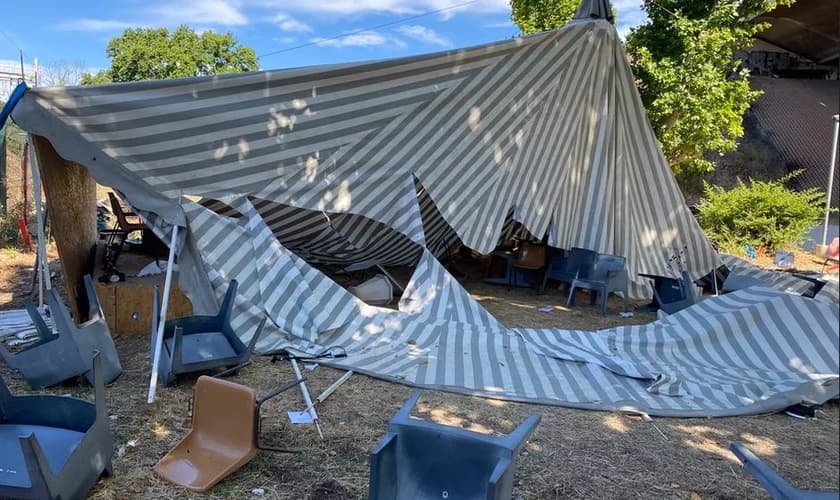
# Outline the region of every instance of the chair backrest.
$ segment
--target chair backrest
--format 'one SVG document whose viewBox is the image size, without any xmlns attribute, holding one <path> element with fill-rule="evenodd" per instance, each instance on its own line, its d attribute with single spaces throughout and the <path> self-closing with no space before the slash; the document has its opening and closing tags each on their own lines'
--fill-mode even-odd
<svg viewBox="0 0 840 500">
<path fill-rule="evenodd" d="M 582 276 L 589 275 L 598 256 L 597 252 L 587 249 L 573 247 L 570 251 L 567 259 L 564 265 L 564 274 L 568 274 L 573 277 L 578 273 Z"/>
<path fill-rule="evenodd" d="M 98 299 L 92 279 L 91 275 L 85 275 L 83 278 L 89 312 L 88 313 L 88 321 L 98 320 L 104 318 L 104 314 L 102 310 L 101 305 Z"/>
<path fill-rule="evenodd" d="M 536 244 L 526 241 L 522 241 L 520 247 L 514 266 L 526 268 L 539 268 L 544 266 L 546 261 L 546 245 Z"/>
<path fill-rule="evenodd" d="M 625 270 L 626 261 L 625 257 L 605 254 L 599 254 L 596 260 L 593 272 L 588 278 L 598 281 L 606 282 L 609 278 L 610 272 Z"/>
<path fill-rule="evenodd" d="M 838 259 L 840 256 L 840 237 L 834 237 L 828 247 L 826 251 L 825 257 L 829 259 Z"/>
<path fill-rule="evenodd" d="M 121 203 L 117 196 L 113 192 L 109 192 L 108 194 L 112 210 L 112 211 L 117 219 L 119 227 L 124 230 L 128 229 L 130 225 L 127 219 Z"/>
<path fill-rule="evenodd" d="M 228 450 L 232 452 L 245 454 L 256 450 L 256 393 L 251 388 L 222 379 L 205 376 L 200 376 L 196 383 L 194 391 L 194 407 L 192 421 L 192 432 L 196 432 L 207 447 L 218 446 L 220 450 Z"/>
</svg>

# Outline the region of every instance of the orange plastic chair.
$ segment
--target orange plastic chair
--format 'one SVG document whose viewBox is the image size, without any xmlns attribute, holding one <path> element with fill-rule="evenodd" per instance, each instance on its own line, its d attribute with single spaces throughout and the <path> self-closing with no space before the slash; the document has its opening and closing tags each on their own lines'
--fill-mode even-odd
<svg viewBox="0 0 840 500">
<path fill-rule="evenodd" d="M 838 260 L 840 260 L 840 237 L 834 237 L 826 250 L 824 257 L 824 260 L 822 268 L 822 272 L 825 272 L 825 268 L 828 264 L 830 260 L 836 262 L 829 268 L 829 272 L 833 271 L 838 269 Z"/>
<path fill-rule="evenodd" d="M 262 446 L 259 441 L 260 421 L 259 415 L 261 406 L 265 401 L 297 385 L 301 381 L 296 381 L 258 400 L 254 390 L 246 386 L 214 377 L 202 376 L 197 379 L 194 391 L 194 404 L 191 430 L 175 447 L 156 464 L 154 471 L 159 477 L 193 491 L 206 492 L 223 479 L 245 465 L 256 455 L 257 449 L 265 449 L 275 451 L 290 451 Z"/>
</svg>

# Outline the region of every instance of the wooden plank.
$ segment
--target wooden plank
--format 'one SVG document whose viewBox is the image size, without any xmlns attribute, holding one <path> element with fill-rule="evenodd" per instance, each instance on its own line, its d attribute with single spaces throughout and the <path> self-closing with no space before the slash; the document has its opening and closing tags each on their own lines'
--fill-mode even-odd
<svg viewBox="0 0 840 500">
<path fill-rule="evenodd" d="M 116 335 L 135 335 L 146 336 L 150 335 L 153 305 L 153 284 L 136 284 L 128 282 L 107 285 L 115 290 L 115 324 L 112 328 L 112 333 Z M 188 298 L 177 287 L 172 288 L 166 319 L 188 316 L 192 314 L 192 306 Z"/>
<path fill-rule="evenodd" d="M 96 219 L 96 185 L 94 180 L 83 166 L 67 161 L 60 157 L 47 139 L 35 135 L 34 143 L 48 208 L 52 236 L 55 240 L 64 274 L 70 308 L 76 318 L 81 318 L 80 310 L 84 310 L 84 305 L 80 304 L 77 294 L 83 275 L 90 271 L 89 267 L 91 263 L 90 255 L 97 238 Z"/>
</svg>

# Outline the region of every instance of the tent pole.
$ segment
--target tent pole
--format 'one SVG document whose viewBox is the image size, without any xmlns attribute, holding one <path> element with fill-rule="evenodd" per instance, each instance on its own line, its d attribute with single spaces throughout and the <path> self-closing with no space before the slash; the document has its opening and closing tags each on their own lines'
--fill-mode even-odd
<svg viewBox="0 0 840 500">
<path fill-rule="evenodd" d="M 290 360 L 297 380 L 301 381 L 299 385 L 306 405 L 307 405 L 307 411 L 312 418 L 321 439 L 325 438 L 324 437 L 318 421 L 318 417 L 308 390 L 306 386 L 296 359 L 293 356 Z"/>
<path fill-rule="evenodd" d="M 829 175 L 827 195 L 825 210 L 825 215 L 822 242 L 823 247 L 827 244 L 828 228 L 834 176 L 834 172 L 836 165 L 838 145 L 838 135 L 840 132 L 840 115 L 833 115 L 834 127 Z"/>
<path fill-rule="evenodd" d="M 36 268 L 38 283 L 38 299 L 39 307 L 43 307 L 43 289 L 49 290 L 51 287 L 48 269 L 48 263 L 46 255 L 45 238 L 43 220 L 41 183 L 40 170 L 35 152 L 35 149 L 31 142 L 31 135 L 27 134 L 28 152 L 32 173 L 33 187 L 37 229 L 37 241 Z"/>
<path fill-rule="evenodd" d="M 147 400 L 147 404 L 154 402 L 158 376 L 158 369 L 160 361 L 160 357 L 163 341 L 164 330 L 171 287 L 172 273 L 176 251 L 178 229 L 178 225 L 173 225 L 165 276 L 163 298 L 160 311 L 160 315 L 157 319 L 158 323 L 158 328 L 156 334 L 150 384 Z"/>
</svg>

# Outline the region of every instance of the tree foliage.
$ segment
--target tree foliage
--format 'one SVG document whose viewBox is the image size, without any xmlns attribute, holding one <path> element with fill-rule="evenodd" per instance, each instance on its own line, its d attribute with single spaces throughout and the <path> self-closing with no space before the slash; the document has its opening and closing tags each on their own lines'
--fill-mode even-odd
<svg viewBox="0 0 840 500">
<path fill-rule="evenodd" d="M 198 34 L 188 26 L 181 26 L 172 32 L 165 28 L 149 29 L 126 29 L 123 34 L 109 41 L 106 52 L 110 60 L 111 67 L 95 74 L 85 73 L 82 78 L 83 84 L 190 77 L 217 74 L 258 70 L 257 58 L 253 49 L 239 44 L 231 33 L 220 34 L 209 31 Z"/>
<path fill-rule="evenodd" d="M 644 5 L 649 21 L 631 31 L 626 46 L 631 56 L 631 63 L 648 116 L 670 164 L 685 188 L 691 189 L 690 184 L 702 174 L 713 169 L 714 163 L 709 158 L 732 151 L 737 147 L 737 139 L 743 135 L 743 114 L 761 93 L 750 88 L 747 72 L 733 55 L 750 45 L 755 34 L 768 26 L 753 20 L 755 16 L 773 9 L 778 4 L 790 4 L 793 0 L 645 0 Z"/>
<path fill-rule="evenodd" d="M 573 17 L 580 2 L 579 0 L 511 0 L 512 20 L 524 34 L 536 33 L 561 27 Z"/>
<path fill-rule="evenodd" d="M 794 0 L 643 0 L 649 20 L 631 31 L 626 43 L 633 71 L 649 118 L 668 160 L 684 187 L 690 189 L 701 175 L 715 166 L 708 158 L 732 151 L 743 133 L 742 120 L 744 112 L 761 93 L 750 89 L 747 73 L 733 56 L 738 51 L 750 45 L 754 35 L 766 28 L 766 24 L 755 22 L 753 18 L 778 6 L 791 4 Z M 511 0 L 514 21 L 525 34 L 560 27 L 572 17 L 579 1 L 575 0 Z"/>
</svg>

